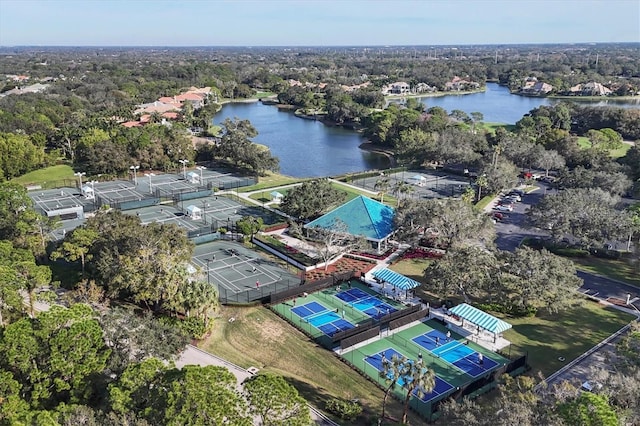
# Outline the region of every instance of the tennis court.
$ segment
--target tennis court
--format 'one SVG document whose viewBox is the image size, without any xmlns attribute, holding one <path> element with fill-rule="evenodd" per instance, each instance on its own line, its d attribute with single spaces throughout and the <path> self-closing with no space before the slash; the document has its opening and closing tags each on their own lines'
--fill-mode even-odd
<svg viewBox="0 0 640 426">
<path fill-rule="evenodd" d="M 248 300 L 256 300 L 278 289 L 280 284 L 290 282 L 292 286 L 299 284 L 300 280 L 297 276 L 283 269 L 276 263 L 263 258 L 258 254 L 246 248 L 240 244 L 226 241 L 215 241 L 196 246 L 192 262 L 207 274 L 208 283 L 217 284 L 220 294 L 250 292 Z"/>
<path fill-rule="evenodd" d="M 368 293 L 358 288 L 352 288 L 336 294 L 335 296 L 344 302 L 348 303 L 352 307 L 362 312 L 375 319 L 378 319 L 384 316 L 397 311 L 395 307 Z"/>
<path fill-rule="evenodd" d="M 404 358 L 409 359 L 405 355 L 392 348 L 387 348 L 379 352 L 365 357 L 364 361 L 380 372 L 384 371 L 384 362 L 390 362 L 395 358 L 403 359 Z M 415 389 L 413 392 L 414 396 L 418 397 L 422 402 L 428 402 L 439 397 L 441 395 L 445 394 L 454 389 L 454 386 L 436 375 L 435 378 L 435 386 L 433 390 L 427 393 L 424 389 Z M 402 378 L 398 378 L 396 383 L 402 387 L 404 383 Z M 390 379 L 393 377 L 390 371 L 386 378 Z M 409 362 L 413 362 L 411 359 Z"/>
<path fill-rule="evenodd" d="M 498 363 L 490 358 L 480 357 L 480 354 L 466 345 L 467 341 L 462 342 L 455 340 L 447 341 L 446 334 L 438 330 L 433 330 L 429 332 L 413 338 L 413 342 L 429 351 L 440 358 L 455 366 L 465 373 L 475 377 L 482 375 L 498 366 Z M 441 345 L 440 342 L 446 342 Z"/>
<path fill-rule="evenodd" d="M 75 188 L 61 188 L 59 189 L 48 190 L 28 193 L 29 197 L 33 200 L 35 207 L 45 213 L 77 207 L 82 207 L 89 203 L 79 194 L 79 190 Z"/>
<path fill-rule="evenodd" d="M 258 206 L 246 206 L 230 198 L 223 196 L 210 195 L 205 197 L 191 200 L 180 201 L 179 206 L 185 214 L 189 204 L 198 207 L 201 211 L 202 220 L 206 224 L 213 224 L 215 229 L 222 227 L 229 229 L 240 219 L 247 216 L 261 217 L 265 225 L 270 225 L 284 221 L 280 216 Z"/>
<path fill-rule="evenodd" d="M 303 305 L 292 308 L 291 311 L 300 317 L 305 322 L 312 325 L 320 330 L 326 335 L 331 336 L 338 332 L 350 329 L 355 327 L 355 325 L 344 319 L 345 312 L 343 310 L 342 317 L 335 311 L 330 310 L 320 303 L 316 301 L 312 301 Z"/>
<path fill-rule="evenodd" d="M 112 203 L 113 204 L 131 201 L 140 201 L 149 198 L 149 195 L 138 191 L 133 183 L 126 181 L 113 181 L 111 182 L 97 182 L 92 185 L 95 195 L 102 200 L 102 204 Z"/>
<path fill-rule="evenodd" d="M 137 216 L 143 225 L 151 223 L 170 224 L 175 224 L 187 230 L 187 231 L 196 230 L 202 227 L 201 220 L 194 221 L 187 217 L 179 210 L 171 206 L 155 206 L 140 208 L 133 210 L 125 211 L 124 213 Z"/>
<path fill-rule="evenodd" d="M 404 172 L 393 173 L 370 177 L 360 178 L 355 178 L 351 183 L 354 185 L 373 191 L 380 191 L 375 185 L 382 179 L 388 179 L 388 184 L 387 193 L 393 193 L 393 188 L 403 181 L 411 185 L 412 191 L 407 196 L 413 198 L 435 198 L 456 197 L 461 195 L 470 185 L 469 179 L 464 177 L 439 171 L 429 170 L 408 170 Z M 418 181 L 421 185 L 415 185 Z"/>
</svg>

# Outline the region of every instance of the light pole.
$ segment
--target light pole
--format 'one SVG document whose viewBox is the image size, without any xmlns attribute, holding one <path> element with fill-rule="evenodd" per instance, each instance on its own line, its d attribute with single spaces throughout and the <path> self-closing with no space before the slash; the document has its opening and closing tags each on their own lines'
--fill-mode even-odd
<svg viewBox="0 0 640 426">
<path fill-rule="evenodd" d="M 202 202 L 203 206 L 203 217 L 205 226 L 207 224 L 206 215 L 206 207 L 208 207 L 208 203 L 205 203 L 207 202 L 203 200 Z"/>
<path fill-rule="evenodd" d="M 213 260 L 210 258 L 206 258 L 208 259 L 205 259 L 207 263 L 207 281 L 209 285 L 211 284 L 210 281 L 210 262 Z"/>
<path fill-rule="evenodd" d="M 133 172 L 134 181 L 134 185 L 138 186 L 137 185 L 137 170 L 141 167 L 139 166 L 140 165 L 136 166 L 133 165 L 129 167 Z"/>
<path fill-rule="evenodd" d="M 203 186 L 203 170 L 207 168 L 204 166 L 197 166 L 196 169 L 200 171 L 200 186 Z"/>
<path fill-rule="evenodd" d="M 82 176 L 85 176 L 86 174 L 86 172 L 78 172 L 74 173 L 74 176 L 77 176 L 79 179 L 79 187 L 81 191 L 82 189 Z"/>
<path fill-rule="evenodd" d="M 149 192 L 153 194 L 152 183 L 151 177 L 156 175 L 153 173 L 146 173 L 143 175 L 149 178 Z"/>
<path fill-rule="evenodd" d="M 186 166 L 189 162 L 189 160 L 185 159 L 181 159 L 178 161 L 182 164 L 183 168 L 183 177 L 186 181 Z"/>
</svg>

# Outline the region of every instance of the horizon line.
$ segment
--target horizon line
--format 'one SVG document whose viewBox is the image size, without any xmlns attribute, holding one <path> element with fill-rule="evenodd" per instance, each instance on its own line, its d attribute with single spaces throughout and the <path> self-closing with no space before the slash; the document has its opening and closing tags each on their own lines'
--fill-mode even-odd
<svg viewBox="0 0 640 426">
<path fill-rule="evenodd" d="M 532 42 L 510 43 L 470 43 L 448 44 L 375 44 L 367 45 L 363 44 L 343 45 L 234 45 L 155 45 L 115 44 L 95 45 L 89 44 L 85 45 L 59 44 L 28 44 L 0 45 L 0 48 L 30 48 L 37 47 L 58 48 L 62 47 L 73 48 L 120 48 L 124 47 L 131 48 L 348 48 L 367 48 L 371 47 L 378 48 L 405 47 L 454 47 L 463 46 L 467 47 L 480 46 L 530 46 L 553 45 L 593 45 L 616 44 L 636 44 L 640 45 L 640 41 L 615 41 L 591 42 L 585 41 L 583 42 Z"/>
</svg>

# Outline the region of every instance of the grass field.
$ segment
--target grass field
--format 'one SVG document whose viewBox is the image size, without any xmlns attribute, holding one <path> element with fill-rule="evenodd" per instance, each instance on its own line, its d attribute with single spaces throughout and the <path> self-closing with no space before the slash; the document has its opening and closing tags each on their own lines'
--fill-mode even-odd
<svg viewBox="0 0 640 426">
<path fill-rule="evenodd" d="M 396 262 L 389 266 L 388 270 L 389 269 L 421 283 L 424 284 L 427 282 L 423 276 L 423 271 L 432 263 L 432 259 L 407 259 Z"/>
<path fill-rule="evenodd" d="M 619 158 L 625 156 L 627 152 L 632 146 L 626 143 L 623 143 L 622 147 L 618 149 L 609 150 L 610 157 L 615 158 Z M 581 149 L 587 149 L 591 147 L 591 143 L 587 137 L 581 136 L 583 137 L 578 137 L 578 144 Z"/>
<path fill-rule="evenodd" d="M 484 122 L 480 124 L 476 127 L 486 130 L 490 133 L 494 134 L 497 128 L 503 128 L 509 132 L 513 132 L 515 129 L 515 125 L 513 124 L 509 124 L 493 122 Z"/>
<path fill-rule="evenodd" d="M 210 337 L 198 345 L 203 349 L 226 359 L 244 368 L 252 367 L 282 375 L 294 385 L 309 402 L 320 409 L 324 409 L 326 401 L 332 397 L 360 400 L 368 416 L 379 415 L 383 392 L 373 384 L 345 364 L 336 356 L 321 347 L 267 309 L 262 307 L 224 307 Z M 402 408 L 398 401 L 390 399 L 388 405 L 391 414 L 397 418 L 401 416 Z M 420 424 L 415 417 L 411 424 Z M 349 425 L 341 421 L 340 424 Z"/>
<path fill-rule="evenodd" d="M 294 183 L 303 181 L 305 179 L 296 178 L 276 173 L 268 172 L 267 176 L 261 176 L 258 183 L 254 185 L 246 187 L 239 188 L 239 192 L 251 192 L 269 188 L 274 188 L 279 186 L 286 185 Z"/>
<path fill-rule="evenodd" d="M 31 172 L 19 177 L 10 180 L 21 185 L 37 185 L 46 186 L 47 182 L 52 182 L 67 179 L 77 179 L 74 175 L 73 169 L 67 165 L 57 165 Z"/>
<path fill-rule="evenodd" d="M 605 259 L 590 256 L 583 258 L 572 258 L 578 269 L 601 275 L 633 285 L 640 288 L 640 264 L 633 265 L 630 261 L 621 260 Z"/>
<path fill-rule="evenodd" d="M 519 318 L 503 318 L 514 327 L 504 333 L 504 337 L 511 342 L 515 349 L 527 351 L 529 355 L 529 363 L 533 369 L 527 374 L 536 376 L 539 371 L 546 377 L 553 373 L 633 320 L 633 316 L 614 309 L 605 307 L 595 302 L 586 301 L 584 305 L 567 311 L 554 314 L 539 314 L 535 317 Z M 564 362 L 559 361 L 559 357 L 565 358 Z"/>
</svg>

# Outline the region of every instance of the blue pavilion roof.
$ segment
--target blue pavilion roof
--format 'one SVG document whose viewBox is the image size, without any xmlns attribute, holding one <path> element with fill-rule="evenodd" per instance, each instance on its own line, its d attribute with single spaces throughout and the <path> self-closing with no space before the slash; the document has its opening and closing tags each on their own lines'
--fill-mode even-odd
<svg viewBox="0 0 640 426">
<path fill-rule="evenodd" d="M 337 219 L 345 223 L 350 234 L 364 237 L 371 240 L 382 240 L 389 236 L 394 230 L 394 220 L 395 212 L 393 208 L 364 196 L 358 196 L 315 220 L 304 226 L 310 228 L 318 227 L 330 229 L 333 227 Z"/>
</svg>

